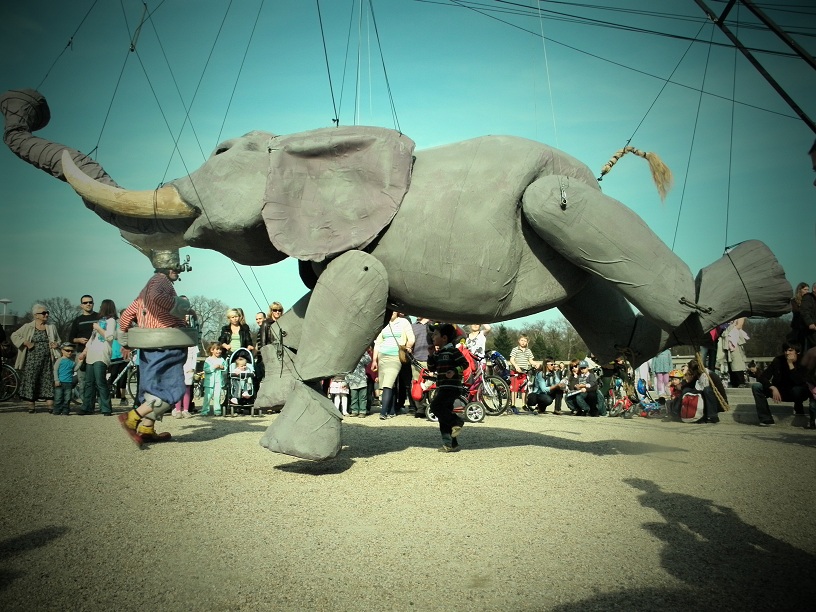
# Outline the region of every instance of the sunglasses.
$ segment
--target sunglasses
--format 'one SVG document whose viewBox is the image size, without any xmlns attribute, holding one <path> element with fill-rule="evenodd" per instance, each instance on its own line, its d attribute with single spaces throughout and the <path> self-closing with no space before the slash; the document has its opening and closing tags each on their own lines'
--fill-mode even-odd
<svg viewBox="0 0 816 612">
<path fill-rule="evenodd" d="M 44 311 L 40 312 L 34 314 L 41 315 L 49 315 L 49 311 Z"/>
<path fill-rule="evenodd" d="M 94 301 L 84 301 L 80 303 L 83 305 L 93 305 L 94 303 Z"/>
<path fill-rule="evenodd" d="M 65 348 L 61 351 L 68 353 L 74 353 L 74 349 L 69 349 Z"/>
<path fill-rule="evenodd" d="M 270 311 L 275 312 L 283 312 L 283 309 L 273 309 Z"/>
</svg>

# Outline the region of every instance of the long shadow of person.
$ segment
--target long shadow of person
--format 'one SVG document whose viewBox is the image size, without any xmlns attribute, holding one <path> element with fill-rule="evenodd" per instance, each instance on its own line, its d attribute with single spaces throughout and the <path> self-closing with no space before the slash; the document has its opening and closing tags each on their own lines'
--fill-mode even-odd
<svg viewBox="0 0 816 612">
<path fill-rule="evenodd" d="M 700 608 L 756 610 L 765 609 L 794 610 L 813 608 L 815 556 L 767 534 L 742 520 L 731 508 L 717 504 L 710 500 L 661 490 L 660 486 L 651 481 L 632 478 L 623 481 L 644 493 L 638 497 L 641 504 L 660 513 L 665 522 L 644 523 L 645 529 L 664 542 L 662 565 L 667 572 L 696 591 Z M 803 525 L 803 533 L 809 534 L 807 527 Z"/>
</svg>

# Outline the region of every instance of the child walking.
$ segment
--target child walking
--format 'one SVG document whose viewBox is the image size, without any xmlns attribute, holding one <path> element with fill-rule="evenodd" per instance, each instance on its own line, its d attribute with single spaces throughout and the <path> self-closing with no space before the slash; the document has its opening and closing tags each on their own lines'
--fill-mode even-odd
<svg viewBox="0 0 816 612">
<path fill-rule="evenodd" d="M 349 392 L 349 387 L 346 381 L 346 374 L 340 374 L 335 376 L 330 380 L 329 389 L 330 396 L 337 409 L 340 410 L 343 416 L 349 416 L 348 408 Z"/>
<path fill-rule="evenodd" d="M 74 381 L 74 376 L 79 366 L 74 360 L 75 348 L 73 344 L 65 341 L 60 347 L 61 351 L 61 357 L 56 360 L 53 367 L 55 392 L 54 393 L 54 402 L 52 414 L 57 415 L 69 415 Z"/>
<path fill-rule="evenodd" d="M 361 357 L 357 365 L 353 371 L 346 375 L 346 380 L 349 390 L 349 400 L 351 416 L 363 417 L 367 416 L 368 382 L 368 378 L 366 368 L 372 361 L 372 357 L 370 352 L 366 350 Z"/>
<path fill-rule="evenodd" d="M 468 367 L 468 363 L 464 356 L 453 343 L 457 336 L 455 328 L 450 324 L 443 324 L 434 330 L 432 338 L 434 350 L 430 352 L 428 359 L 428 368 L 437 373 L 437 390 L 430 407 L 431 412 L 437 416 L 443 444 L 439 452 L 454 452 L 459 451 L 458 436 L 464 424 L 464 420 L 457 416 L 453 411 L 455 400 L 460 396 L 462 389 L 462 377 L 464 370 Z"/>
<path fill-rule="evenodd" d="M 200 415 L 206 416 L 210 415 L 211 403 L 214 397 L 214 411 L 215 416 L 221 416 L 221 410 L 220 400 L 224 383 L 225 373 L 227 365 L 225 360 L 221 357 L 223 349 L 218 342 L 211 342 L 208 348 L 209 355 L 205 361 L 203 366 L 204 378 L 203 384 L 204 388 L 204 393 Z"/>
</svg>

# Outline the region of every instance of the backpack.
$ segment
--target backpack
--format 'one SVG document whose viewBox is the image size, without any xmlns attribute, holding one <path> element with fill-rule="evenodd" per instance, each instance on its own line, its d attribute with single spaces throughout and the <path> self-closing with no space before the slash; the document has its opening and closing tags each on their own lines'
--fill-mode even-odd
<svg viewBox="0 0 816 612">
<path fill-rule="evenodd" d="M 695 393 L 687 392 L 681 397 L 680 417 L 683 422 L 690 423 L 695 423 L 705 418 L 705 410 L 704 401 L 702 393 Z"/>
</svg>

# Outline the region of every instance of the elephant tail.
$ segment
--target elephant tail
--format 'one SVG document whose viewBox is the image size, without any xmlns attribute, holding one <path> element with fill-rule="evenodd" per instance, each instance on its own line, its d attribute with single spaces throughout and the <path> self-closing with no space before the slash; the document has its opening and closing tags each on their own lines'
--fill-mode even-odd
<svg viewBox="0 0 816 612">
<path fill-rule="evenodd" d="M 789 313 L 792 288 L 785 275 L 784 270 L 768 247 L 760 241 L 750 240 L 728 248 L 721 258 L 699 272 L 695 280 L 697 299 L 693 307 L 699 311 L 699 318 L 705 330 L 710 330 L 722 323 L 744 316 L 776 317 Z"/>
<path fill-rule="evenodd" d="M 597 180 L 600 182 L 603 178 L 622 157 L 628 153 L 632 153 L 645 159 L 648 161 L 652 177 L 658 190 L 661 200 L 664 200 L 673 183 L 673 175 L 669 168 L 656 153 L 642 151 L 631 146 L 626 146 L 616 152 L 608 162 L 603 167 Z"/>
</svg>

